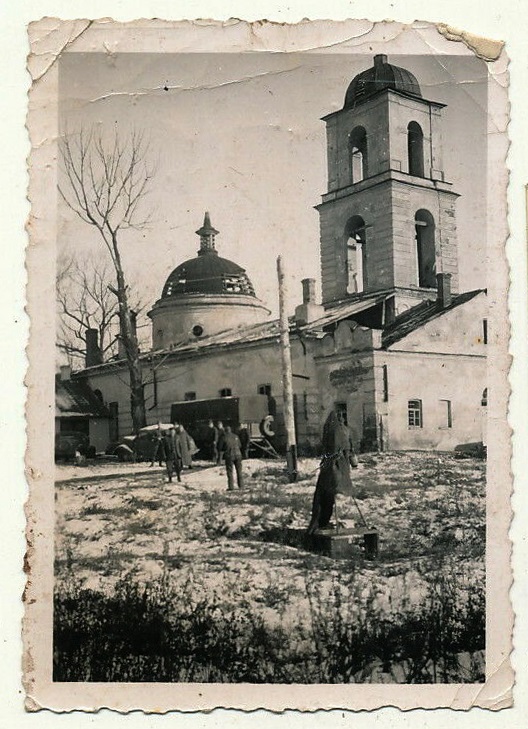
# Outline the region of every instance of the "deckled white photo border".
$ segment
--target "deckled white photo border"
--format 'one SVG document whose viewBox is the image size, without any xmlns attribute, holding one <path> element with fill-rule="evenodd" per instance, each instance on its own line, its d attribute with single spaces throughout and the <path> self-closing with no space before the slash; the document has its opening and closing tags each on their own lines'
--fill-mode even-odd
<svg viewBox="0 0 528 729">
<path fill-rule="evenodd" d="M 506 405 L 509 393 L 507 374 L 509 368 L 507 307 L 508 269 L 503 247 L 507 236 L 506 212 L 507 94 L 507 57 L 500 45 L 485 44 L 484 53 L 498 57 L 488 63 L 488 237 L 486 250 L 489 261 L 488 280 L 490 330 L 488 380 L 493 396 L 489 410 L 487 511 L 488 515 L 486 568 L 487 578 L 486 684 L 482 685 L 333 685 L 329 686 L 210 684 L 135 684 L 55 683 L 51 677 L 54 496 L 52 405 L 54 401 L 53 378 L 42 374 L 54 371 L 54 294 L 57 217 L 57 191 L 58 55 L 76 52 L 118 53 L 219 52 L 336 52 L 405 54 L 472 55 L 466 44 L 450 41 L 433 25 L 421 22 L 408 25 L 392 22 L 349 21 L 342 23 L 315 20 L 288 27 L 265 22 L 251 25 L 241 20 L 227 23 L 142 21 L 122 25 L 108 21 L 60 21 L 47 18 L 29 27 L 32 51 L 27 62 L 33 78 L 28 125 L 32 144 L 29 195 L 32 206 L 29 228 L 31 244 L 28 250 L 28 308 L 31 319 L 29 354 L 28 443 L 27 465 L 30 487 L 28 514 L 28 560 L 30 568 L 26 630 L 27 706 L 31 711 L 43 707 L 67 711 L 81 707 L 94 711 L 105 705 L 123 711 L 138 709 L 153 711 L 211 709 L 221 706 L 251 710 L 263 708 L 279 711 L 293 708 L 307 710 L 338 708 L 373 709 L 388 704 L 404 709 L 446 706 L 463 710 L 475 706 L 500 710 L 510 704 L 513 677 L 508 658 L 511 644 L 512 616 L 508 594 L 510 582 L 510 546 L 507 536 L 510 520 L 510 432 L 506 422 Z"/>
<path fill-rule="evenodd" d="M 24 320 L 22 286 L 25 277 L 22 250 L 25 244 L 24 223 L 28 208 L 24 199 L 25 177 L 21 164 L 27 151 L 27 142 L 22 129 L 27 79 L 20 63 L 26 52 L 25 24 L 45 14 L 72 17 L 112 15 L 120 20 L 142 16 L 175 17 L 173 2 L 164 0 L 142 3 L 132 0 L 126 6 L 115 0 L 69 3 L 59 0 L 28 0 L 22 8 L 14 7 L 4 11 L 7 20 L 2 31 L 4 48 L 12 63 L 3 75 L 9 91 L 9 103 L 2 117 L 4 136 L 10 142 L 2 169 L 4 212 L 2 228 L 12 245 L 5 248 L 5 271 L 0 300 L 0 312 L 4 344 L 12 348 L 5 370 L 5 409 L 11 415 L 0 420 L 3 452 L 13 456 L 5 460 L 2 522 L 3 533 L 1 570 L 4 598 L 2 628 L 4 694 L 2 716 L 7 725 L 28 726 L 56 726 L 58 721 L 77 726 L 92 725 L 93 717 L 77 713 L 59 718 L 49 712 L 24 716 L 20 683 L 19 653 L 20 649 L 19 622 L 22 609 L 18 602 L 24 579 L 19 568 L 25 542 L 21 535 L 22 515 L 17 511 L 24 499 L 23 467 L 22 462 L 24 427 L 21 418 L 21 405 L 25 393 L 21 384 L 25 365 L 23 353 L 27 324 Z M 475 2 L 461 3 L 456 0 L 445 0 L 438 8 L 428 7 L 427 16 L 485 35 L 506 40 L 508 53 L 512 59 L 511 76 L 512 120 L 509 131 L 514 144 L 510 153 L 509 219 L 511 234 L 507 252 L 515 264 L 511 273 L 510 308 L 514 326 L 511 343 L 515 356 L 510 374 L 514 395 L 510 404 L 510 421 L 514 429 L 514 458 L 512 464 L 516 479 L 516 490 L 513 501 L 516 512 L 521 514 L 526 505 L 526 477 L 523 459 L 527 430 L 525 414 L 527 398 L 526 373 L 527 344 L 525 226 L 525 203 L 523 186 L 528 178 L 526 149 L 523 145 L 527 107 L 525 91 L 528 80 L 524 51 L 526 11 L 514 0 L 505 0 L 498 9 Z M 349 3 L 338 0 L 328 3 L 294 0 L 285 7 L 274 1 L 251 3 L 251 14 L 245 2 L 223 1 L 189 2 L 184 14 L 190 17 L 267 17 L 285 22 L 299 20 L 302 16 L 343 18 L 352 14 Z M 283 719 L 290 725 L 345 726 L 351 717 L 342 712 L 320 713 L 309 717 L 290 712 L 283 716 L 216 711 L 208 715 L 171 716 L 184 726 L 226 725 L 233 726 L 251 725 L 274 726 Z M 518 618 L 515 631 L 516 707 L 497 717 L 490 712 L 475 711 L 456 715 L 457 725 L 487 727 L 502 719 L 511 727 L 522 726 L 526 711 L 526 659 L 527 633 L 525 623 Z M 395 0 L 391 2 L 356 0 L 353 10 L 356 16 L 377 19 L 392 17 L 407 21 L 427 14 L 421 0 Z M 526 561 L 526 528 L 517 518 L 513 524 L 515 583 L 512 590 L 515 608 L 523 619 L 527 595 L 524 565 Z M 375 714 L 379 726 L 444 726 L 452 715 L 444 710 L 406 714 L 387 708 Z M 114 726 L 124 719 L 128 726 L 151 726 L 142 714 L 123 716 L 106 712 L 96 718 L 100 725 Z M 372 715 L 360 714 L 353 717 L 356 727 L 371 725 Z"/>
</svg>

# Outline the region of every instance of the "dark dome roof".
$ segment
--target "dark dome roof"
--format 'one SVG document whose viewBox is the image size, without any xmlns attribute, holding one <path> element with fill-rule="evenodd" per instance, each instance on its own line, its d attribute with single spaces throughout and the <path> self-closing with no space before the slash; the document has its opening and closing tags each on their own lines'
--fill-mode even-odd
<svg viewBox="0 0 528 729">
<path fill-rule="evenodd" d="M 255 297 L 255 291 L 244 269 L 230 260 L 218 256 L 215 246 L 215 238 L 218 232 L 211 224 L 209 213 L 205 212 L 203 226 L 195 232 L 200 238 L 200 247 L 197 257 L 187 260 L 175 268 L 168 278 L 163 289 L 162 298 L 190 294 L 237 294 Z"/>
<path fill-rule="evenodd" d="M 163 289 L 162 298 L 178 295 L 191 294 L 237 294 L 255 296 L 253 287 L 244 269 L 230 260 L 218 256 L 216 251 L 209 251 L 203 254 L 184 262 L 175 268 L 169 276 Z"/>
<path fill-rule="evenodd" d="M 391 89 L 414 96 L 422 97 L 421 89 L 415 76 L 407 70 L 388 63 L 386 55 L 381 54 L 374 56 L 374 65 L 356 76 L 349 85 L 345 98 L 344 108 L 350 108 L 383 89 Z"/>
</svg>

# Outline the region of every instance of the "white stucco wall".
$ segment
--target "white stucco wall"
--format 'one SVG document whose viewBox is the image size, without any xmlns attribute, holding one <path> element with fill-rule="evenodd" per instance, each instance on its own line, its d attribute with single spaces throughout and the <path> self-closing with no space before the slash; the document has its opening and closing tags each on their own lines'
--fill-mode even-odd
<svg viewBox="0 0 528 729">
<path fill-rule="evenodd" d="M 382 397 L 383 364 L 387 366 L 388 391 L 388 402 L 379 397 L 378 412 L 383 418 L 386 447 L 391 450 L 424 449 L 453 450 L 457 445 L 483 441 L 484 410 L 481 405 L 482 395 L 486 378 L 486 361 L 484 357 L 477 356 L 429 354 L 425 355 L 406 352 L 380 352 L 375 355 L 377 394 Z M 420 400 L 422 405 L 422 427 L 410 427 L 408 423 L 408 400 Z M 451 403 L 451 427 L 448 427 L 446 400 Z"/>
<path fill-rule="evenodd" d="M 292 356 L 293 384 L 297 402 L 298 444 L 316 447 L 320 440 L 321 427 L 329 410 L 337 402 L 346 402 L 349 422 L 355 433 L 357 442 L 376 440 L 382 417 L 386 447 L 396 449 L 430 448 L 451 449 L 460 444 L 482 440 L 483 419 L 481 401 L 486 382 L 486 348 L 482 336 L 482 320 L 486 314 L 486 296 L 482 294 L 426 324 L 386 350 L 381 349 L 381 331 L 341 321 L 334 332 L 319 338 L 292 338 Z M 184 400 L 186 392 L 195 392 L 198 399 L 217 398 L 222 388 L 230 388 L 233 396 L 256 395 L 258 385 L 269 384 L 277 402 L 278 420 L 280 425 L 282 405 L 282 380 L 278 340 L 261 343 L 168 355 L 155 356 L 152 363 L 144 364 L 145 393 L 148 424 L 169 420 L 172 403 Z M 118 401 L 120 436 L 132 432 L 127 369 L 108 366 L 106 371 L 91 374 L 89 384 L 101 390 L 105 404 Z M 422 400 L 423 427 L 408 428 L 408 402 L 412 399 Z M 452 427 L 446 428 L 445 417 L 446 400 L 451 401 Z M 384 402 L 383 366 L 387 368 L 389 400 Z M 154 371 L 157 382 L 157 407 L 154 398 Z"/>
<path fill-rule="evenodd" d="M 240 326 L 255 324 L 266 320 L 269 312 L 258 299 L 250 296 L 222 294 L 215 295 L 189 294 L 184 297 L 170 297 L 159 300 L 148 314 L 152 320 L 152 343 L 154 349 L 159 349 L 197 338 L 193 333 L 193 327 L 200 326 L 203 331 L 202 336 L 207 336 Z"/>
</svg>

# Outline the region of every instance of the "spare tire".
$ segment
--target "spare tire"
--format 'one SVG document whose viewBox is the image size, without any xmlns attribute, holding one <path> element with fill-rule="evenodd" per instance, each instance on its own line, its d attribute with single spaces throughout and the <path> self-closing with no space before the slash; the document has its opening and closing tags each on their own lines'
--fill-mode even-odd
<svg viewBox="0 0 528 729">
<path fill-rule="evenodd" d="M 272 415 L 266 415 L 262 420 L 259 427 L 262 435 L 267 438 L 272 437 L 276 434 L 273 428 L 274 418 Z"/>
</svg>

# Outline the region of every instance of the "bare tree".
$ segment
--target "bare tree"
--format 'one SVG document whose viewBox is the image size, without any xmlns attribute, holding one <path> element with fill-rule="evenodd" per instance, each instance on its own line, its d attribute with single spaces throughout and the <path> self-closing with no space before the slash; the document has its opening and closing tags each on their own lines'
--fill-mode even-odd
<svg viewBox="0 0 528 729">
<path fill-rule="evenodd" d="M 59 321 L 57 339 L 57 348 L 67 359 L 70 366 L 84 365 L 87 346 L 87 329 L 95 329 L 98 333 L 98 342 L 102 360 L 107 360 L 118 354 L 119 310 L 117 298 L 109 287 L 114 281 L 113 271 L 108 261 L 98 259 L 94 261 L 88 257 L 80 259 L 64 255 L 59 258 L 57 265 L 56 292 Z M 138 318 L 145 308 L 139 299 L 129 299 L 129 304 Z M 138 344 L 141 350 L 147 342 L 138 333 Z"/>
<path fill-rule="evenodd" d="M 149 222 L 141 213 L 141 204 L 148 192 L 153 173 L 147 162 L 148 150 L 143 134 L 134 132 L 122 137 L 116 132 L 106 140 L 100 131 L 93 129 L 88 132 L 84 130 L 74 135 L 65 134 L 61 139 L 60 148 L 64 179 L 58 190 L 65 202 L 83 221 L 96 229 L 109 254 L 114 268 L 116 285 L 112 290 L 117 298 L 121 340 L 125 350 L 130 382 L 132 420 L 136 431 L 146 424 L 142 374 L 137 337 L 132 323 L 128 288 L 123 267 L 120 247 L 122 231 L 130 228 L 141 229 Z"/>
<path fill-rule="evenodd" d="M 80 263 L 72 258 L 59 260 L 57 270 L 57 300 L 59 319 L 59 328 L 56 346 L 67 356 L 70 364 L 74 365 L 84 360 L 86 353 L 86 329 L 96 329 L 98 333 L 98 342 L 103 359 L 115 353 L 116 341 L 116 323 L 118 328 L 119 309 L 116 297 L 107 287 L 111 279 L 106 261 L 91 265 L 87 260 Z"/>
</svg>

